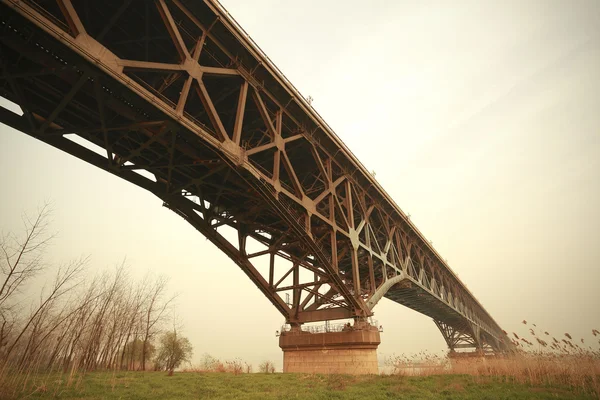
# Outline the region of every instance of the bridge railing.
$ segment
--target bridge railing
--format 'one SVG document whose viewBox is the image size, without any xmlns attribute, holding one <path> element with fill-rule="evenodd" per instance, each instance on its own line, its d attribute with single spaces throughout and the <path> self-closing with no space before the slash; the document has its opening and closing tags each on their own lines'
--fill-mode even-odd
<svg viewBox="0 0 600 400">
<path fill-rule="evenodd" d="M 326 322 L 327 323 L 316 325 L 305 325 L 301 326 L 300 330 L 294 330 L 289 324 L 285 324 L 281 326 L 281 333 L 290 334 L 300 334 L 309 333 L 313 334 L 318 333 L 323 333 L 338 332 L 351 331 L 356 329 L 352 324 L 348 323 L 336 323 L 334 324 Z M 376 320 L 369 319 L 369 325 L 370 329 L 375 328 L 377 329 L 378 323 Z"/>
</svg>

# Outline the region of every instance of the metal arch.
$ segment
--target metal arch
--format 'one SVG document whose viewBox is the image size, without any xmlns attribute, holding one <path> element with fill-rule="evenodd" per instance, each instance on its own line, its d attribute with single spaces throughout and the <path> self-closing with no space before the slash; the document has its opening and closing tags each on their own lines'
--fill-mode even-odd
<svg viewBox="0 0 600 400">
<path fill-rule="evenodd" d="M 367 304 L 372 310 L 375 306 L 394 285 L 408 278 L 401 272 L 398 275 L 385 281 L 369 299 L 367 302 Z"/>
</svg>

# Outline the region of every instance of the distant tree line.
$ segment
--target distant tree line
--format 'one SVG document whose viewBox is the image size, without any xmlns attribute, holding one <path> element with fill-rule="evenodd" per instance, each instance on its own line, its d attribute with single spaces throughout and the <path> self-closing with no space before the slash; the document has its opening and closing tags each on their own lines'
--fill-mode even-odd
<svg viewBox="0 0 600 400">
<path fill-rule="evenodd" d="M 191 357 L 191 346 L 188 341 L 177 334 L 176 329 L 168 329 L 173 298 L 167 295 L 167 278 L 152 278 L 148 277 L 136 282 L 128 275 L 124 263 L 113 271 L 90 276 L 87 266 L 90 260 L 83 257 L 54 268 L 48 265 L 44 258 L 45 251 L 54 236 L 48 232 L 49 208 L 44 205 L 34 218 L 24 217 L 25 228 L 23 235 L 5 234 L 0 239 L 0 376 L 7 371 L 17 372 L 48 371 L 76 372 L 109 369 L 135 370 L 158 369 L 172 370 Z M 36 292 L 31 286 L 39 277 L 53 272 L 53 278 Z M 157 339 L 162 336 L 157 350 Z"/>
</svg>

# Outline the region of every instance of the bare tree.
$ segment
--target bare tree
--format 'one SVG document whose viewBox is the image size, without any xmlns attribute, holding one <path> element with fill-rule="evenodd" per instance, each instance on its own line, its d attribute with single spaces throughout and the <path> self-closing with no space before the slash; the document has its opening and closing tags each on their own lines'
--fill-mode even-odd
<svg viewBox="0 0 600 400">
<path fill-rule="evenodd" d="M 84 269 L 88 261 L 87 257 L 69 263 L 60 267 L 56 275 L 52 286 L 47 294 L 42 294 L 38 305 L 26 320 L 22 328 L 6 351 L 5 356 L 7 359 L 12 351 L 29 327 L 41 318 L 52 305 L 57 300 L 74 289 L 80 282 L 79 278 L 81 273 Z"/>
<path fill-rule="evenodd" d="M 130 298 L 129 302 L 128 311 L 124 317 L 125 317 L 126 334 L 121 342 L 122 346 L 121 358 L 120 362 L 121 368 L 127 369 L 129 366 L 126 359 L 128 347 L 127 346 L 133 334 L 137 338 L 137 334 L 138 324 L 140 320 L 140 315 L 146 290 L 149 281 L 147 276 L 144 280 L 139 283 L 135 292 Z M 131 353 L 131 360 L 133 353 Z"/>
<path fill-rule="evenodd" d="M 105 328 L 109 325 L 107 319 L 107 314 L 114 306 L 114 301 L 118 296 L 122 284 L 125 277 L 125 261 L 117 269 L 112 280 L 106 275 L 104 281 L 105 286 L 104 295 L 100 302 L 100 307 L 93 321 L 91 330 L 86 348 L 84 354 L 84 368 L 89 369 L 95 369 L 99 360 L 98 358 L 102 344 L 103 335 L 106 335 Z"/>
<path fill-rule="evenodd" d="M 54 236 L 47 233 L 48 223 L 51 212 L 49 205 L 45 204 L 38 211 L 36 216 L 32 218 L 25 214 L 22 219 L 24 224 L 24 235 L 20 238 L 13 234 L 3 234 L 0 238 L 0 316 L 3 328 L 10 324 L 12 311 L 14 311 L 16 306 L 15 297 L 26 283 L 44 269 L 43 252 Z M 7 338 L 0 335 L 0 344 Z M 3 329 L 2 334 L 7 333 Z"/>
<path fill-rule="evenodd" d="M 275 372 L 275 368 L 273 362 L 269 361 L 264 361 L 259 364 L 259 372 L 264 373 L 273 373 Z"/>
<path fill-rule="evenodd" d="M 145 312 L 143 339 L 142 348 L 141 369 L 145 371 L 147 357 L 148 343 L 156 334 L 160 332 L 161 322 L 164 322 L 167 316 L 166 312 L 168 307 L 174 299 L 173 297 L 164 302 L 162 301 L 167 287 L 168 279 L 164 277 L 159 277 L 150 289 L 148 301 Z"/>
</svg>

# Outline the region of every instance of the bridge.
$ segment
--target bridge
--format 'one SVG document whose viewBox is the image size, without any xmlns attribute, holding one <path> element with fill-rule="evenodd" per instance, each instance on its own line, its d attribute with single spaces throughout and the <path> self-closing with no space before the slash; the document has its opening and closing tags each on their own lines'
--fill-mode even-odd
<svg viewBox="0 0 600 400">
<path fill-rule="evenodd" d="M 373 372 L 373 358 L 380 339 L 378 330 L 367 322 L 379 300 L 384 297 L 431 317 L 443 336 L 451 352 L 505 352 L 513 350 L 510 339 L 405 214 L 312 107 L 216 0 L 113 0 L 93 1 L 51 0 L 0 0 L 0 95 L 22 107 L 22 116 L 0 107 L 0 121 L 151 192 L 231 258 L 283 315 L 290 329 L 280 333 L 285 371 L 302 371 L 314 365 L 325 365 L 323 371 L 350 371 L 351 365 L 362 365 L 353 372 Z M 341 331 L 313 333 L 301 327 L 305 323 L 353 318 L 354 325 Z"/>
</svg>

